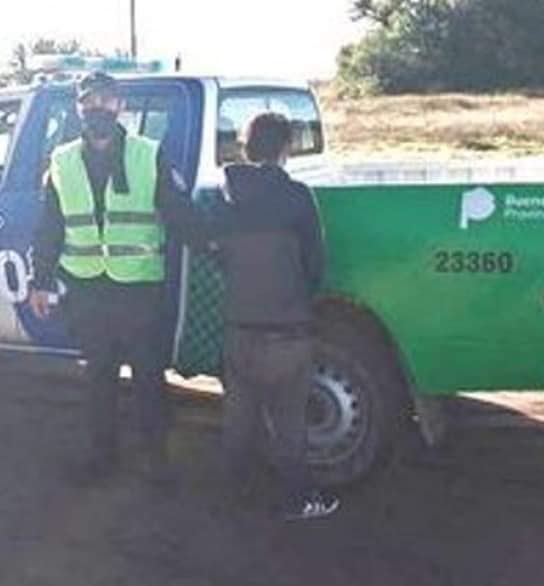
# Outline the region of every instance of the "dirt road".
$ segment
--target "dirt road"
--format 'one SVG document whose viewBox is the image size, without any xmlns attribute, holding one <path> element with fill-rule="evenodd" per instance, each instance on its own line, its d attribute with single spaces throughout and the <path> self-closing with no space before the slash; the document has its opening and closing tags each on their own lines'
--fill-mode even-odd
<svg viewBox="0 0 544 586">
<path fill-rule="evenodd" d="M 541 586 L 542 579 L 544 528 L 544 427 L 502 407 L 462 400 L 449 406 L 453 425 L 447 446 L 436 452 L 424 451 L 416 435 L 409 433 L 394 464 L 371 481 L 343 491 L 343 509 L 331 520 L 285 525 L 271 517 L 268 507 L 271 497 L 264 489 L 259 509 L 234 513 L 224 507 L 218 455 L 220 400 L 172 397 L 171 405 L 175 421 L 172 449 L 181 474 L 178 492 L 164 495 L 149 487 L 131 466 L 130 394 L 123 394 L 124 463 L 121 472 L 110 482 L 94 488 L 79 489 L 67 480 L 68 464 L 78 458 L 83 444 L 81 392 L 74 381 L 3 371 L 0 386 L 0 585 L 5 586 L 391 586 Z M 542 399 L 522 402 L 525 411 L 542 413 Z"/>
</svg>

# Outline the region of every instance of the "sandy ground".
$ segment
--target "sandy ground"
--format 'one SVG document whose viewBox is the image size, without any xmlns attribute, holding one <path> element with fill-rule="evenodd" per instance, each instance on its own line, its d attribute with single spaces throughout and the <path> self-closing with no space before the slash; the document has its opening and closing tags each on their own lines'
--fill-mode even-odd
<svg viewBox="0 0 544 586">
<path fill-rule="evenodd" d="M 173 418 L 172 453 L 180 474 L 179 487 L 167 494 L 146 485 L 133 464 L 137 459 L 131 446 L 131 392 L 122 392 L 123 466 L 115 478 L 99 486 L 83 488 L 71 484 L 67 470 L 82 453 L 85 441 L 82 425 L 82 393 L 76 380 L 21 372 L 2 366 L 0 388 L 0 585 L 5 586 L 304 586 L 519 586 L 541 585 L 544 562 L 541 551 L 543 542 L 544 428 L 535 416 L 544 414 L 544 395 L 500 395 L 493 404 L 462 398 L 447 405 L 451 427 L 446 445 L 436 451 L 425 450 L 415 432 L 407 433 L 392 463 L 369 480 L 342 490 L 342 510 L 332 519 L 288 525 L 277 520 L 270 512 L 274 493 L 264 481 L 260 497 L 249 510 L 233 511 L 225 506 L 219 454 L 221 400 L 201 397 L 179 393 L 170 399 Z"/>
</svg>

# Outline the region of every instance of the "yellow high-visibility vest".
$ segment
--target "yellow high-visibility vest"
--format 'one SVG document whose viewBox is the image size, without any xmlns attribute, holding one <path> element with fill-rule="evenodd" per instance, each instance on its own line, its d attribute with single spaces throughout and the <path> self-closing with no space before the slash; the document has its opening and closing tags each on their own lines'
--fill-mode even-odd
<svg viewBox="0 0 544 586">
<path fill-rule="evenodd" d="M 156 282 L 164 280 L 164 256 L 165 234 L 155 206 L 158 143 L 143 137 L 126 136 L 124 160 L 129 189 L 129 193 L 118 193 L 114 191 L 112 179 L 108 180 L 104 197 L 105 208 L 103 227 L 101 231 L 96 221 L 94 197 L 83 159 L 81 139 L 59 147 L 53 152 L 51 164 L 51 177 L 58 195 L 65 222 L 65 243 L 60 259 L 61 266 L 69 273 L 78 278 L 92 278 L 105 273 L 113 280 L 124 283 L 139 282 Z"/>
</svg>

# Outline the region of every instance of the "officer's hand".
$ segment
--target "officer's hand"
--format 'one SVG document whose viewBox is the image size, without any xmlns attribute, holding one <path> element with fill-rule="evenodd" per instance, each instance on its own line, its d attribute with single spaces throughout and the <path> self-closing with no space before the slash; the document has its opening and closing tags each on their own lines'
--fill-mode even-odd
<svg viewBox="0 0 544 586">
<path fill-rule="evenodd" d="M 29 302 L 33 312 L 38 318 L 43 319 L 47 318 L 50 313 L 50 294 L 48 291 L 32 290 L 30 294 Z"/>
</svg>

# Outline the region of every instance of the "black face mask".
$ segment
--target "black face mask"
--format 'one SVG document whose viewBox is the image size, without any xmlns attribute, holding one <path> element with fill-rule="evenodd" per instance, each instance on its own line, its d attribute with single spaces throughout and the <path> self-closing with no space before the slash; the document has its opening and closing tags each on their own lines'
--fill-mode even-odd
<svg viewBox="0 0 544 586">
<path fill-rule="evenodd" d="M 83 131 L 93 138 L 102 139 L 106 139 L 112 137 L 116 127 L 117 116 L 116 113 L 109 110 L 101 109 L 97 108 L 92 110 L 85 111 L 82 116 Z"/>
</svg>

